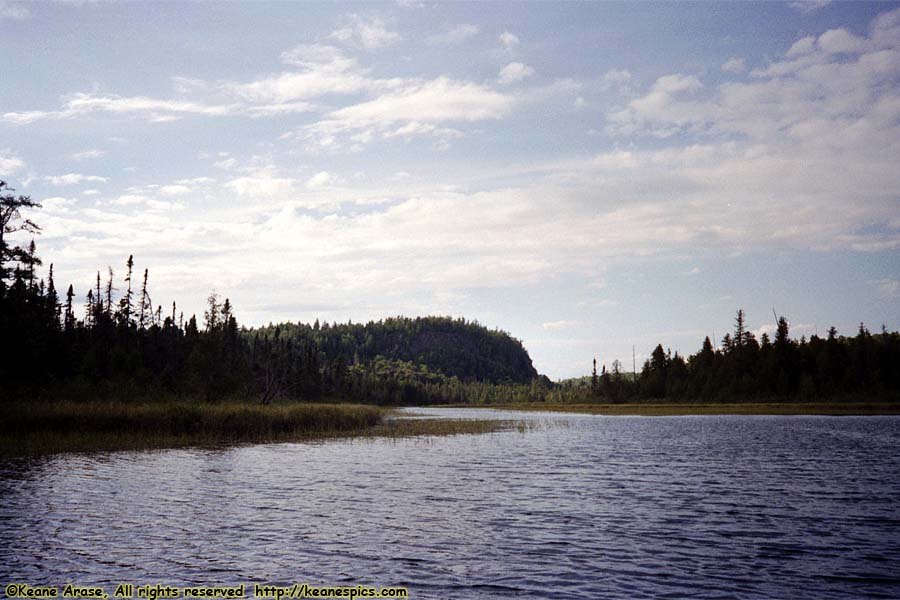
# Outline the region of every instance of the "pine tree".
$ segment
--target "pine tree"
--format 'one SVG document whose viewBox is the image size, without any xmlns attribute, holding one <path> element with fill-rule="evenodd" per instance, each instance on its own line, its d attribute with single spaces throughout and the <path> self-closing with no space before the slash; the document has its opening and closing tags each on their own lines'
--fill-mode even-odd
<svg viewBox="0 0 900 600">
<path fill-rule="evenodd" d="M 86 301 L 84 325 L 87 329 L 92 329 L 95 324 L 94 319 L 95 311 L 93 290 L 89 290 L 86 297 Z"/>
<path fill-rule="evenodd" d="M 65 331 L 69 332 L 73 330 L 75 326 L 75 319 L 73 311 L 73 304 L 74 290 L 72 285 L 70 283 L 66 295 L 66 304 L 64 320 L 64 327 Z"/>
<path fill-rule="evenodd" d="M 208 309 L 204 312 L 205 330 L 208 333 L 218 330 L 221 320 L 221 306 L 219 303 L 219 296 L 214 292 L 207 297 Z"/>
<path fill-rule="evenodd" d="M 132 282 L 132 275 L 134 262 L 133 255 L 129 255 L 126 265 L 126 272 L 125 281 L 127 285 L 125 294 L 120 300 L 120 326 L 126 330 L 130 328 L 132 324 L 133 301 Z"/>
<path fill-rule="evenodd" d="M 734 346 L 739 349 L 743 347 L 746 341 L 747 332 L 745 326 L 745 315 L 743 309 L 738 309 L 735 320 L 735 332 L 733 340 Z"/>
<path fill-rule="evenodd" d="M 36 289 L 35 278 L 35 268 L 41 265 L 42 261 L 38 257 L 36 253 L 36 246 L 35 241 L 32 237 L 27 250 L 18 260 L 23 264 L 27 270 L 28 276 L 28 289 L 33 292 Z"/>
<path fill-rule="evenodd" d="M 21 262 L 27 251 L 19 246 L 13 246 L 8 241 L 8 235 L 18 232 L 40 233 L 41 228 L 31 220 L 23 217 L 21 213 L 22 209 L 35 208 L 40 208 L 40 204 L 34 202 L 27 196 L 15 196 L 6 192 L 15 191 L 4 181 L 0 180 L 0 298 L 6 288 L 6 281 L 9 277 L 9 269 L 6 265 L 11 262 Z"/>
<path fill-rule="evenodd" d="M 49 269 L 46 299 L 47 318 L 52 330 L 59 330 L 60 326 L 60 319 L 61 307 L 59 303 L 54 280 L 54 266 L 52 262 Z"/>
<path fill-rule="evenodd" d="M 99 324 L 103 311 L 101 291 L 101 278 L 99 270 L 96 277 L 96 290 L 94 296 L 94 304 L 91 306 L 94 314 L 93 323 L 95 327 Z"/>
<path fill-rule="evenodd" d="M 114 289 L 113 286 L 113 282 L 114 274 L 112 268 L 108 266 L 108 279 L 106 287 L 106 314 L 107 318 L 111 320 L 113 315 L 112 308 L 112 297 Z"/>
<path fill-rule="evenodd" d="M 147 319 L 148 306 L 152 312 L 152 306 L 147 289 L 148 275 L 148 269 L 145 268 L 143 279 L 141 292 L 140 313 L 138 326 L 140 330 L 144 330 Z"/>
</svg>

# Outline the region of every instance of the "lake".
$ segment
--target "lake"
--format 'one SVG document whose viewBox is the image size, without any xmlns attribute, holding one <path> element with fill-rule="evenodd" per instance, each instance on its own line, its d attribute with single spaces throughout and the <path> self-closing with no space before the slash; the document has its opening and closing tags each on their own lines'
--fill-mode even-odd
<svg viewBox="0 0 900 600">
<path fill-rule="evenodd" d="M 513 418 L 530 422 L 530 426 L 488 435 L 261 445 L 228 448 L 82 454 L 0 462 L 0 583 L 19 582 L 61 586 L 69 582 L 111 587 L 120 582 L 181 585 L 240 583 L 407 586 L 412 598 L 900 598 L 900 417 L 782 417 L 754 416 L 622 417 L 448 409 L 414 409 L 429 416 Z"/>
</svg>

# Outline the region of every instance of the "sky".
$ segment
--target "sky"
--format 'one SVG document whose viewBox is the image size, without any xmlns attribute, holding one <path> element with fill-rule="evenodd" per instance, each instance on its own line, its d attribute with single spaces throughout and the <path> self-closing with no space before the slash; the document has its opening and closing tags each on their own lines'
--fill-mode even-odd
<svg viewBox="0 0 900 600">
<path fill-rule="evenodd" d="M 45 270 L 52 261 L 58 288 L 71 283 L 82 301 L 98 271 L 113 267 L 120 290 L 128 254 L 148 276 L 154 302 L 200 315 L 211 290 L 231 299 L 241 325 L 286 321 L 365 321 L 398 315 L 460 315 L 522 339 L 538 370 L 555 380 L 589 373 L 594 356 L 602 364 L 640 365 L 657 343 L 686 355 L 697 351 L 706 335 L 721 341 L 741 307 L 756 334 L 774 331 L 774 313 L 788 317 L 793 336 L 824 334 L 831 325 L 851 336 L 860 326 L 900 328 L 900 2 L 582 3 L 304 3 L 0 2 L 4 42 L 0 54 L 0 179 L 43 205 L 30 215 L 44 230 L 36 239 Z"/>
</svg>

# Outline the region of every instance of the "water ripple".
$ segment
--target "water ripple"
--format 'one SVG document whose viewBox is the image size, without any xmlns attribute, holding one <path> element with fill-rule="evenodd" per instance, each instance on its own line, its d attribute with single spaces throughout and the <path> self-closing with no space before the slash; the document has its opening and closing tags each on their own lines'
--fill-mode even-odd
<svg viewBox="0 0 900 600">
<path fill-rule="evenodd" d="M 67 581 L 108 586 L 120 581 L 192 585 L 246 582 L 408 586 L 414 598 L 795 598 L 900 597 L 900 417 L 684 417 L 649 418 L 499 414 L 497 418 L 530 419 L 541 425 L 525 431 L 430 439 L 336 441 L 322 444 L 277 444 L 213 450 L 180 450 L 78 455 L 0 462 L 0 580 L 59 585 Z M 415 409 L 428 416 L 483 417 L 476 411 Z"/>
</svg>

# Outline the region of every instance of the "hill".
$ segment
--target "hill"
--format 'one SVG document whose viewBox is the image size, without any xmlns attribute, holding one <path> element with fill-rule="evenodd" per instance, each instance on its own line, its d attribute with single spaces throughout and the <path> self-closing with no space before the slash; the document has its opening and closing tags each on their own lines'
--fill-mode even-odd
<svg viewBox="0 0 900 600">
<path fill-rule="evenodd" d="M 488 329 L 478 323 L 459 318 L 429 316 L 415 318 L 397 317 L 360 324 L 322 324 L 286 323 L 250 330 L 249 334 L 268 336 L 273 339 L 291 339 L 295 346 L 303 347 L 312 344 L 330 362 L 338 359 L 346 364 L 362 363 L 367 365 L 380 356 L 393 361 L 402 361 L 427 366 L 429 370 L 465 381 L 500 383 L 526 383 L 538 376 L 530 357 L 520 341 L 503 331 Z"/>
</svg>

